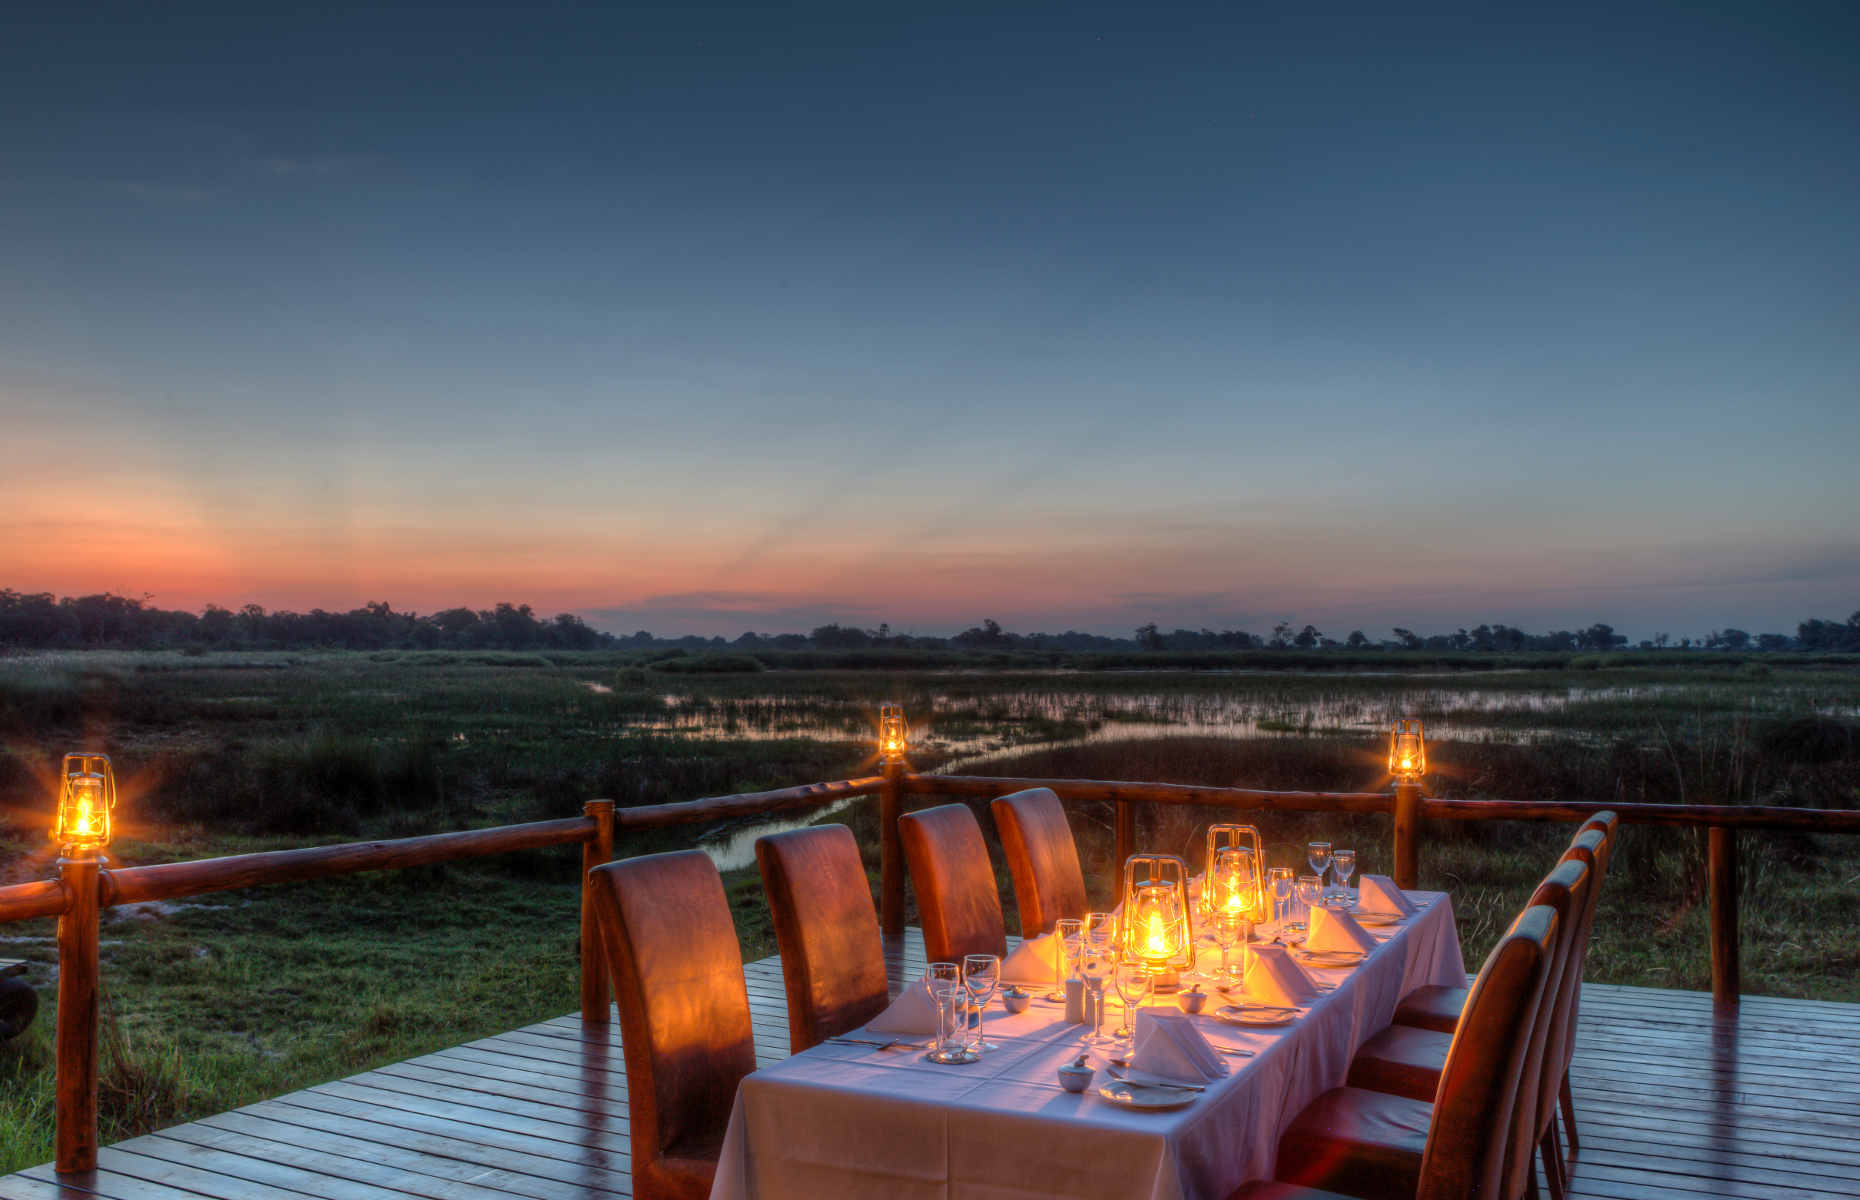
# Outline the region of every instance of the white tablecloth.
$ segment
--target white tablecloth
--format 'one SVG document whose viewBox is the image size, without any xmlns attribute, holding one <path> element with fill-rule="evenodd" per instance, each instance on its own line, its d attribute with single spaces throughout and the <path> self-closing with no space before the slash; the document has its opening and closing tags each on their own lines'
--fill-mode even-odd
<svg viewBox="0 0 1860 1200">
<path fill-rule="evenodd" d="M 1196 1021 L 1216 1042 L 1256 1049 L 1256 1058 L 1227 1058 L 1234 1070 L 1188 1107 L 1168 1112 L 1137 1112 L 1114 1106 L 1094 1094 L 1070 1095 L 1057 1086 L 1056 1067 L 1080 1053 L 1083 1027 L 1064 1023 L 1059 1009 L 1037 1003 L 1013 1018 L 994 1005 L 987 1020 L 988 1037 L 1003 1047 L 974 1064 L 947 1068 L 923 1061 L 923 1052 L 826 1043 L 749 1075 L 737 1094 L 711 1197 L 715 1200 L 868 1197 L 884 1200 L 943 1198 L 1103 1197 L 1107 1200 L 1218 1200 L 1246 1180 L 1271 1176 L 1279 1134 L 1308 1102 L 1343 1081 L 1357 1048 L 1391 1021 L 1401 995 L 1424 985 L 1464 986 L 1466 977 L 1449 899 L 1442 893 L 1409 893 L 1431 903 L 1399 928 L 1353 971 L 1313 971 L 1319 982 L 1337 982 L 1294 1025 L 1274 1030 L 1242 1029 L 1203 1016 Z"/>
</svg>

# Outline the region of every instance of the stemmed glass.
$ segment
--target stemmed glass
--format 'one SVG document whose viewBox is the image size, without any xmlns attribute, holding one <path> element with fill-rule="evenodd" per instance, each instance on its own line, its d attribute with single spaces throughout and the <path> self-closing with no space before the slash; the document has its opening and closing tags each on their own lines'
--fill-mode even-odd
<svg viewBox="0 0 1860 1200">
<path fill-rule="evenodd" d="M 1337 906 L 1346 909 L 1352 907 L 1353 897 L 1349 882 L 1356 869 L 1356 852 L 1352 849 L 1339 849 L 1331 851 L 1332 882 Z"/>
<path fill-rule="evenodd" d="M 944 1065 L 952 1065 L 973 1062 L 979 1057 L 966 1043 L 969 993 L 962 982 L 962 970 L 959 964 L 947 962 L 928 963 L 923 982 L 937 1013 L 937 1043 L 927 1056 L 929 1061 Z"/>
<path fill-rule="evenodd" d="M 1059 980 L 1056 987 L 1044 997 L 1049 1001 L 1064 1003 L 1066 999 L 1064 988 L 1065 981 L 1073 976 L 1078 952 L 1078 943 L 1084 928 L 1083 919 L 1063 918 L 1056 921 L 1052 935 L 1059 952 L 1056 956 Z"/>
<path fill-rule="evenodd" d="M 1267 870 L 1267 891 L 1273 906 L 1272 917 L 1279 930 L 1283 930 L 1288 918 L 1286 908 L 1292 898 L 1294 889 L 1294 873 L 1291 868 L 1275 867 Z"/>
<path fill-rule="evenodd" d="M 1134 1040 L 1134 1011 L 1150 996 L 1153 981 L 1149 969 L 1140 962 L 1121 962 L 1115 968 L 1115 986 L 1123 1005 L 1123 1014 L 1120 1027 L 1111 1035 L 1118 1040 Z"/>
<path fill-rule="evenodd" d="M 1095 1045 L 1108 1040 L 1102 1034 L 1105 982 L 1108 974 L 1113 970 L 1116 947 L 1114 937 L 1107 931 L 1115 925 L 1094 927 L 1089 917 L 1086 928 L 1081 938 L 1079 957 L 1081 974 L 1092 997 L 1096 1015 L 1088 1040 Z"/>
<path fill-rule="evenodd" d="M 1000 957 L 992 954 L 969 954 L 964 957 L 964 983 L 974 1004 L 977 1015 L 977 1024 L 973 1045 L 979 1051 L 992 1051 L 1001 1048 L 985 1039 L 985 1015 L 988 1002 L 993 996 L 999 982 Z"/>
<path fill-rule="evenodd" d="M 1331 859 L 1331 844 L 1326 841 L 1314 841 L 1307 844 L 1307 859 L 1313 873 L 1319 877 L 1321 883 Z"/>
<path fill-rule="evenodd" d="M 1224 910 L 1216 913 L 1213 919 L 1213 936 L 1221 951 L 1220 977 L 1225 981 L 1232 980 L 1235 974 L 1229 964 L 1229 955 L 1232 948 L 1237 942 L 1244 943 L 1250 936 L 1250 922 L 1244 913 Z"/>
</svg>

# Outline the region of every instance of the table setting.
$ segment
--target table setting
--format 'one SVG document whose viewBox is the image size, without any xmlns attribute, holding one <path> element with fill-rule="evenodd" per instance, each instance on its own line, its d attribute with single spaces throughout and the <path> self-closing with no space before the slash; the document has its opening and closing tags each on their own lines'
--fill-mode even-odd
<svg viewBox="0 0 1860 1200">
<path fill-rule="evenodd" d="M 1238 870 L 1246 855 L 1220 860 L 1216 847 L 1208 870 L 1191 880 L 1179 858 L 1132 856 L 1117 912 L 1084 914 L 1008 951 L 928 966 L 870 1023 L 749 1075 L 737 1093 L 712 1195 L 721 1199 L 799 1195 L 902 1197 L 958 1196 L 1220 1197 L 1248 1179 L 1270 1176 L 1279 1132 L 1308 1102 L 1343 1081 L 1359 1045 L 1388 1024 L 1402 995 L 1427 985 L 1464 986 L 1466 978 L 1450 902 L 1444 894 L 1406 893 L 1381 876 L 1363 875 L 1358 888 L 1326 889 L 1298 908 L 1295 894 L 1277 898 L 1268 875 Z M 1269 921 L 1218 918 L 1240 880 L 1246 913 Z"/>
</svg>

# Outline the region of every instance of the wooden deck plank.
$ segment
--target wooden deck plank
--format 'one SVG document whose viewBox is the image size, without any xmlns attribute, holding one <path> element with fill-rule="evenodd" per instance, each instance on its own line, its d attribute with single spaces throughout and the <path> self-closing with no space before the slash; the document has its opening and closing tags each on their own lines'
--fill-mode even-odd
<svg viewBox="0 0 1860 1200">
<path fill-rule="evenodd" d="M 400 1200 L 524 1200 L 631 1195 L 627 1090 L 617 1017 L 592 1028 L 571 1013 L 128 1141 L 105 1151 L 103 1168 L 91 1178 L 60 1182 L 47 1166 L 0 1179 L 0 1200 Z M 1716 1017 L 1709 994 L 1589 984 L 1585 989 L 1572 1083 L 1583 1149 L 1572 1160 L 1569 1200 L 1765 1200 L 1773 1196 L 1860 1200 L 1860 1005 L 1748 996 L 1734 1020 Z M 788 1032 L 779 960 L 765 959 L 744 966 L 759 1064 L 786 1057 Z M 915 931 L 886 954 L 893 994 L 922 969 L 922 937 Z"/>
</svg>

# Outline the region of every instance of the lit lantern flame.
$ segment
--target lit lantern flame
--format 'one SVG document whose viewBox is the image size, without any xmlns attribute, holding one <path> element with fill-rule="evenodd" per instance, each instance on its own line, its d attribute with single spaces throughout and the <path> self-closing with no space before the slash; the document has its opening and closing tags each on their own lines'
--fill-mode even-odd
<svg viewBox="0 0 1860 1200">
<path fill-rule="evenodd" d="M 103 849 L 110 841 L 113 810 L 116 802 L 116 789 L 110 761 L 107 756 L 96 754 L 67 754 L 64 759 L 54 840 L 68 853 Z"/>
<path fill-rule="evenodd" d="M 1189 924 L 1186 864 L 1177 856 L 1157 854 L 1132 855 L 1126 862 L 1122 897 L 1125 935 L 1121 951 L 1125 961 L 1140 963 L 1154 976 L 1157 987 L 1163 990 L 1176 985 L 1177 972 L 1193 965 L 1193 940 Z"/>
<path fill-rule="evenodd" d="M 1259 875 L 1263 852 L 1262 839 L 1256 826 L 1216 823 L 1207 827 L 1207 854 L 1200 901 L 1203 918 L 1211 920 L 1217 913 L 1226 912 L 1252 917 L 1262 909 L 1263 899 Z"/>
<path fill-rule="evenodd" d="M 879 744 L 882 759 L 887 762 L 902 762 L 908 747 L 908 730 L 901 704 L 883 704 L 880 708 L 879 733 Z"/>
<path fill-rule="evenodd" d="M 1388 768 L 1391 775 L 1401 782 L 1417 782 L 1427 771 L 1425 744 L 1422 723 L 1417 719 L 1402 719 L 1394 722 L 1391 733 Z"/>
</svg>

